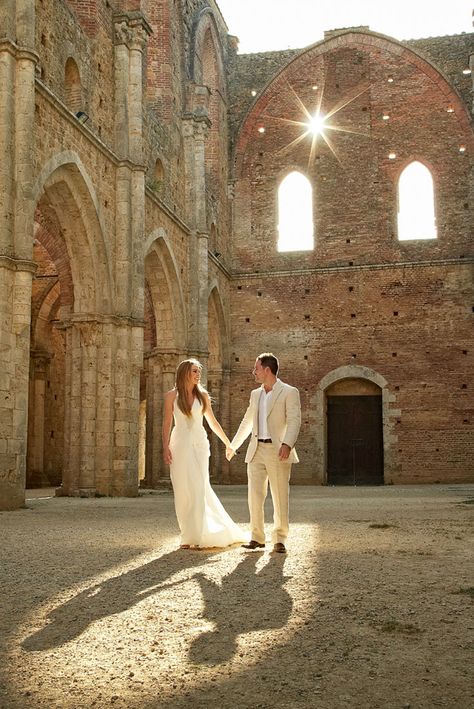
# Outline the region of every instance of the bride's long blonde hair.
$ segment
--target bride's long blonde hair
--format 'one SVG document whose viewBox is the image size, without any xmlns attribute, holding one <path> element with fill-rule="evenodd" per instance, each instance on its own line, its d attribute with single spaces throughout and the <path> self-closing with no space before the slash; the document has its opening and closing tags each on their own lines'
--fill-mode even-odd
<svg viewBox="0 0 474 709">
<path fill-rule="evenodd" d="M 175 387 L 178 393 L 177 402 L 179 408 L 186 416 L 191 417 L 191 408 L 188 401 L 186 385 L 191 373 L 192 367 L 197 366 L 202 372 L 202 365 L 197 359 L 192 358 L 181 361 L 177 368 L 175 382 Z M 205 395 L 207 392 L 199 383 L 193 387 L 193 396 L 198 399 L 201 405 L 203 414 L 205 414 L 207 407 L 207 402 Z"/>
</svg>

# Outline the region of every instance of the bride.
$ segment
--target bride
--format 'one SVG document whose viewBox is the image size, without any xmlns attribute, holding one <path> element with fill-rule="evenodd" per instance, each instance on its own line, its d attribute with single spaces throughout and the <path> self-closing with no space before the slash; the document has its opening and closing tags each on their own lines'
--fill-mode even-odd
<svg viewBox="0 0 474 709">
<path fill-rule="evenodd" d="M 203 415 L 211 429 L 228 448 L 230 442 L 214 415 L 209 395 L 200 383 L 202 365 L 195 359 L 188 359 L 181 362 L 177 368 L 175 387 L 165 395 L 163 426 L 163 457 L 165 464 L 170 465 L 170 475 L 173 487 L 176 514 L 181 533 L 181 548 L 200 547 L 223 547 L 245 540 L 245 535 L 229 516 L 211 487 L 209 480 L 209 468 L 208 464 L 210 452 L 209 441 L 203 425 Z"/>
</svg>

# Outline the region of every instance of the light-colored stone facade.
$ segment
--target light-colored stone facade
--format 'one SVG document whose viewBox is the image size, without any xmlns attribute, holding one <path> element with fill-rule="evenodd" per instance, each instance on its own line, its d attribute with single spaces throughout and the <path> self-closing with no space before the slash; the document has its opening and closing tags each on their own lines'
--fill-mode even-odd
<svg viewBox="0 0 474 709">
<path fill-rule="evenodd" d="M 26 485 L 55 485 L 63 495 L 136 495 L 140 484 L 155 487 L 169 478 L 161 459 L 162 394 L 173 386 L 175 366 L 184 356 L 197 356 L 203 363 L 215 410 L 228 434 L 233 433 L 247 404 L 254 356 L 272 348 L 281 358 L 282 377 L 301 388 L 304 417 L 294 481 L 327 483 L 326 391 L 338 381 L 366 381 L 381 390 L 383 423 L 384 483 L 472 480 L 472 242 L 474 206 L 471 76 L 463 73 L 474 53 L 473 34 L 401 44 L 363 28 L 327 33 L 325 40 L 305 50 L 241 57 L 214 0 L 7 0 L 0 7 L 0 253 L 0 510 L 22 506 Z M 295 92 L 306 103 L 314 99 L 314 83 L 325 81 L 326 101 L 338 102 L 365 80 L 368 88 L 340 113 L 353 133 L 345 133 L 339 147 L 344 167 L 323 147 L 311 166 L 304 141 L 289 153 L 280 148 L 296 136 L 288 124 L 273 119 L 293 113 Z M 438 230 L 437 242 L 399 243 L 395 235 L 397 181 L 403 166 L 413 159 L 423 160 L 434 173 Z M 283 254 L 276 249 L 277 189 L 281 178 L 294 168 L 303 171 L 314 185 L 317 237 L 314 251 Z M 212 477 L 225 483 L 245 480 L 243 456 L 227 465 L 220 442 L 212 441 Z M 388 124 L 379 119 L 383 110 L 392 113 Z M 386 158 L 395 149 L 397 161 Z"/>
</svg>

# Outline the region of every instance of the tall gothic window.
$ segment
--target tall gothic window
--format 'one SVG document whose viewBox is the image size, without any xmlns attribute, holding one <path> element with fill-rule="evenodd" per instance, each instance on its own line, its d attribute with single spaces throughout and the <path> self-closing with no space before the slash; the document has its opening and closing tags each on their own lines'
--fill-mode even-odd
<svg viewBox="0 0 474 709">
<path fill-rule="evenodd" d="M 301 173 L 293 171 L 282 180 L 278 190 L 278 248 L 279 252 L 310 250 L 314 248 L 314 228 L 313 221 L 312 188 L 310 181 Z"/>
<path fill-rule="evenodd" d="M 437 232 L 435 216 L 433 179 L 430 170 L 419 161 L 413 161 L 403 170 L 400 176 L 398 186 L 398 240 L 433 239 L 437 237 Z"/>
</svg>

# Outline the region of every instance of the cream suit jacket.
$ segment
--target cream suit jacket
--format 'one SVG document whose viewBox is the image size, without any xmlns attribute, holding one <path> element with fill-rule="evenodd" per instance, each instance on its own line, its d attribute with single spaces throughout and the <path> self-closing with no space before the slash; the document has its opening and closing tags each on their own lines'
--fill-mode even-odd
<svg viewBox="0 0 474 709">
<path fill-rule="evenodd" d="M 294 447 L 299 431 L 301 423 L 301 410 L 299 393 L 296 388 L 277 380 L 273 388 L 273 393 L 267 408 L 267 427 L 277 456 L 282 443 L 287 444 L 291 449 L 288 462 L 295 463 L 299 460 Z M 263 386 L 251 392 L 249 406 L 233 439 L 230 446 L 233 450 L 237 450 L 251 433 L 251 439 L 246 453 L 245 462 L 250 463 L 256 453 L 258 442 L 258 426 L 259 400 L 263 390 Z"/>
</svg>

